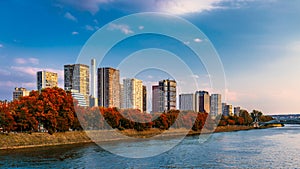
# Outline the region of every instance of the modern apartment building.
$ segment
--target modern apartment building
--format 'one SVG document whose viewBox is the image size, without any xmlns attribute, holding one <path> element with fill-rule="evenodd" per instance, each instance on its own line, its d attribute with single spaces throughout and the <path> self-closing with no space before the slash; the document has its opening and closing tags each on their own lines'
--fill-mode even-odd
<svg viewBox="0 0 300 169">
<path fill-rule="evenodd" d="M 64 68 L 64 89 L 67 91 L 76 91 L 84 96 L 86 103 L 86 105 L 89 105 L 89 66 L 82 64 L 73 64 L 69 65 L 65 65 Z"/>
<path fill-rule="evenodd" d="M 109 67 L 105 68 L 98 68 L 98 105 L 104 107 L 116 107 L 120 108 L 121 106 L 121 101 L 120 96 L 121 98 L 120 91 L 120 74 L 119 70 L 112 68 Z"/>
<path fill-rule="evenodd" d="M 195 111 L 195 94 L 180 94 L 179 97 L 179 109 L 183 111 Z"/>
<path fill-rule="evenodd" d="M 13 100 L 15 100 L 19 98 L 19 97 L 28 96 L 29 96 L 30 92 L 31 91 L 26 90 L 26 88 L 21 88 L 23 87 L 20 88 L 16 87 L 13 93 Z"/>
<path fill-rule="evenodd" d="M 40 71 L 38 72 L 37 73 L 37 90 L 40 91 L 45 88 L 50 88 L 57 87 L 58 85 L 58 74 L 53 72 L 44 71 Z"/>
<path fill-rule="evenodd" d="M 155 112 L 165 112 L 171 110 L 175 110 L 176 108 L 176 90 L 177 84 L 175 80 L 171 80 L 167 79 L 169 80 L 165 80 L 159 81 L 159 82 L 158 86 L 152 86 L 152 93 L 153 91 L 152 100 L 152 111 Z"/>
<path fill-rule="evenodd" d="M 195 103 L 196 108 L 196 112 L 203 112 L 210 113 L 210 96 L 208 92 L 206 91 L 197 91 L 195 95 L 196 99 L 196 105 Z"/>
<path fill-rule="evenodd" d="M 229 105 L 225 103 L 222 104 L 223 110 L 222 114 L 225 116 L 233 116 L 234 114 L 233 115 L 232 105 Z"/>
<path fill-rule="evenodd" d="M 124 79 L 123 82 L 123 88 L 124 94 L 123 98 L 124 98 L 123 102 L 124 108 L 129 108 L 138 109 L 141 111 L 143 111 L 143 87 L 142 80 L 134 79 Z"/>
<path fill-rule="evenodd" d="M 239 107 L 234 107 L 234 115 L 235 115 L 239 117 L 241 108 Z"/>
<path fill-rule="evenodd" d="M 221 94 L 212 94 L 210 98 L 210 112 L 213 117 L 217 117 L 217 115 L 221 115 L 222 113 L 222 103 Z"/>
</svg>

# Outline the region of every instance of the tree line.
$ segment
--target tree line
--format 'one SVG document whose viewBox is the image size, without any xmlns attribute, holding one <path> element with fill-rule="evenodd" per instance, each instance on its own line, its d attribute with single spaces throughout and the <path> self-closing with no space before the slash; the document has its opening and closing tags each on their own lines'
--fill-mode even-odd
<svg viewBox="0 0 300 169">
<path fill-rule="evenodd" d="M 209 119 L 208 113 L 198 113 L 187 111 L 172 110 L 164 113 L 155 113 L 153 114 L 143 113 L 135 109 L 125 109 L 111 108 L 95 107 L 91 108 L 78 106 L 76 100 L 73 100 L 71 93 L 59 88 L 46 88 L 40 92 L 36 91 L 32 91 L 29 96 L 21 97 L 17 100 L 11 102 L 1 101 L 0 104 L 0 129 L 4 132 L 39 132 L 43 129 L 50 134 L 57 132 L 63 132 L 71 130 L 85 130 L 116 129 L 122 130 L 127 129 L 134 129 L 139 131 L 148 130 L 152 128 L 157 128 L 162 130 L 166 130 L 170 128 L 184 128 L 191 129 L 195 131 L 200 131 L 205 124 L 209 124 L 204 127 L 212 127 L 217 121 L 213 119 Z M 235 116 L 229 117 L 222 116 L 218 124 L 222 126 L 227 125 L 249 125 L 254 121 L 250 114 L 246 110 L 242 110 L 239 117 Z M 268 121 L 273 119 L 260 113 L 259 119 L 263 121 Z"/>
</svg>

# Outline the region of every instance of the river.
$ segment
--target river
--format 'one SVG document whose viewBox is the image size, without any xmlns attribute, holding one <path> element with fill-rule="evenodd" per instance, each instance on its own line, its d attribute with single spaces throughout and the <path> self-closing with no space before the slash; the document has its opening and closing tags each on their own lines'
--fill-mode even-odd
<svg viewBox="0 0 300 169">
<path fill-rule="evenodd" d="M 141 168 L 145 169 L 152 168 L 300 168 L 300 125 L 288 125 L 282 128 L 275 128 L 256 130 L 243 131 L 213 134 L 207 142 L 200 144 L 197 136 L 186 137 L 183 141 L 171 150 L 157 156 L 139 159 L 127 158 L 118 156 L 106 151 L 94 144 L 82 144 L 50 147 L 13 150 L 0 150 L 0 168 Z M 173 141 L 172 139 L 167 140 L 156 140 L 150 144 L 144 143 L 128 143 L 116 142 L 111 144 L 111 148 L 117 149 L 119 151 L 127 151 L 127 146 L 144 146 L 148 149 L 159 150 L 159 145 L 166 144 Z M 134 153 L 144 153 L 142 151 Z"/>
</svg>

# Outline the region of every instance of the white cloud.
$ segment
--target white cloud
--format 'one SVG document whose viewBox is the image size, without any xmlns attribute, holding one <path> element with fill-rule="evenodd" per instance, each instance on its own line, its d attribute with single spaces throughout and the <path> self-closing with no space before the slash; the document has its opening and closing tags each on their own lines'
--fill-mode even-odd
<svg viewBox="0 0 300 169">
<path fill-rule="evenodd" d="M 95 30 L 93 26 L 89 25 L 87 25 L 86 24 L 85 29 L 89 31 L 94 31 Z"/>
<path fill-rule="evenodd" d="M 139 29 L 142 30 L 144 29 L 144 26 L 139 26 Z"/>
<path fill-rule="evenodd" d="M 70 13 L 71 12 L 66 12 L 64 16 L 66 18 L 73 21 L 77 22 L 77 18 Z"/>
<path fill-rule="evenodd" d="M 110 23 L 112 24 L 109 24 L 108 30 L 113 30 L 111 31 L 115 30 L 119 30 L 123 33 L 127 35 L 128 34 L 134 33 L 130 28 L 128 25 L 124 24 L 116 24 Z"/>
<path fill-rule="evenodd" d="M 14 59 L 15 63 L 20 64 L 35 64 L 35 65 L 39 64 L 39 60 L 36 58 L 16 58 Z"/>
<path fill-rule="evenodd" d="M 194 42 L 199 43 L 203 41 L 199 38 L 195 38 L 194 41 Z"/>
<path fill-rule="evenodd" d="M 3 48 L 4 47 L 3 44 L 0 44 L 0 48 Z"/>
<path fill-rule="evenodd" d="M 78 35 L 80 33 L 75 31 L 74 31 L 73 30 L 72 35 Z"/>
<path fill-rule="evenodd" d="M 192 78 L 199 79 L 200 77 L 199 76 L 194 74 L 195 75 L 191 75 Z"/>
<path fill-rule="evenodd" d="M 23 82 L 18 82 L 8 81 L 4 81 L 6 82 L 0 81 L 0 86 L 2 87 L 6 87 L 10 88 L 19 87 L 31 88 L 35 88 L 36 87 L 36 83 L 34 82 L 25 82 L 27 83 Z"/>
<path fill-rule="evenodd" d="M 58 73 L 58 78 L 63 80 L 64 76 L 63 70 L 60 70 L 48 68 L 44 69 L 46 68 L 29 67 L 30 66 L 26 67 L 18 66 L 13 66 L 12 65 L 11 70 L 21 73 L 33 76 L 36 76 L 36 74 L 38 71 L 42 71 L 43 70 L 51 72 Z"/>
<path fill-rule="evenodd" d="M 205 11 L 209 11 L 215 9 L 221 8 L 221 6 L 217 5 L 221 2 L 226 0 L 158 0 L 157 3 L 157 5 L 160 11 L 174 14 L 178 14 L 195 13 L 199 13 Z"/>
<path fill-rule="evenodd" d="M 0 69 L 0 75 L 7 76 L 11 75 L 11 74 L 8 70 L 2 69 Z"/>
<path fill-rule="evenodd" d="M 113 2 L 113 0 L 59 0 L 60 2 L 64 4 L 69 5 L 79 10 L 86 11 L 88 11 L 93 14 L 97 13 L 99 10 L 99 8 L 100 4 L 109 3 L 109 2 Z"/>
</svg>

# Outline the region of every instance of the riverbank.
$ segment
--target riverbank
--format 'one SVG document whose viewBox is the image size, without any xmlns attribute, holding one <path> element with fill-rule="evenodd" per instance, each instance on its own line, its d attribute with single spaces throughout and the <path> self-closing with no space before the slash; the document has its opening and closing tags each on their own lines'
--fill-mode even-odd
<svg viewBox="0 0 300 169">
<path fill-rule="evenodd" d="M 34 133 L 30 134 L 24 133 L 18 133 L 0 134 L 0 150 L 9 149 L 27 148 L 49 146 L 62 145 L 84 143 L 89 143 L 94 142 L 87 136 L 94 133 L 96 131 L 89 131 L 88 135 L 84 132 L 80 131 L 73 131 L 75 132 L 55 133 L 52 136 L 47 133 Z M 148 138 L 162 134 L 162 137 L 169 137 L 186 135 L 187 132 L 189 136 L 190 135 L 199 135 L 202 131 L 189 131 L 185 129 L 173 129 L 166 131 L 162 131 L 158 129 L 153 129 L 146 131 L 138 132 L 134 130 L 127 130 L 121 131 L 121 134 L 131 137 L 140 138 Z M 248 126 L 218 126 L 214 132 L 228 132 L 244 130 L 250 130 L 255 128 Z M 121 141 L 124 137 L 120 137 L 110 134 L 113 132 L 107 131 L 97 131 L 96 134 L 101 134 L 107 136 L 106 140 L 101 141 Z"/>
</svg>

